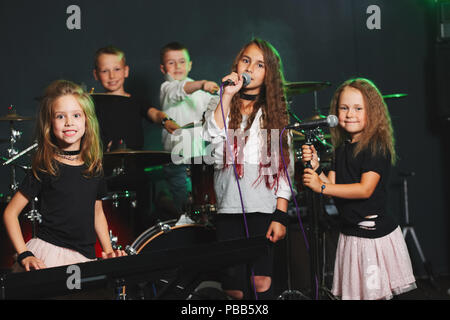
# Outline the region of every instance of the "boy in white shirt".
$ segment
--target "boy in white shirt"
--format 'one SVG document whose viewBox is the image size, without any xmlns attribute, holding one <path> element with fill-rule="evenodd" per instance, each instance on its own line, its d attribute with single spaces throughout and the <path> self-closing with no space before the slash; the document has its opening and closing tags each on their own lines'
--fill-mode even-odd
<svg viewBox="0 0 450 320">
<path fill-rule="evenodd" d="M 219 89 L 218 84 L 212 81 L 204 80 L 195 81 L 187 76 L 192 68 L 192 63 L 187 48 L 178 42 L 173 42 L 164 46 L 160 52 L 160 70 L 164 74 L 166 81 L 161 85 L 160 92 L 160 102 L 162 109 L 168 116 L 168 120 L 173 120 L 182 127 L 190 124 L 194 124 L 200 122 L 212 97 Z M 165 130 L 162 131 L 162 142 L 165 150 L 179 154 L 181 152 L 186 163 L 190 163 L 189 159 L 202 155 L 201 130 L 193 129 L 183 129 L 177 134 L 170 134 Z M 187 164 L 172 164 L 165 168 L 165 173 L 174 202 L 181 213 L 187 203 L 188 194 L 187 187 Z M 194 147 L 187 148 L 181 150 L 175 147 L 180 145 L 181 139 L 189 139 L 189 141 L 194 141 Z"/>
</svg>

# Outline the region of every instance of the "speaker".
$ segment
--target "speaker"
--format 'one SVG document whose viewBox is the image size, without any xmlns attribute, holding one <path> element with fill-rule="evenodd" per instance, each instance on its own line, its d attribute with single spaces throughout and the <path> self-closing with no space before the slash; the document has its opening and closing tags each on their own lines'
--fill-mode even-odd
<svg viewBox="0 0 450 320">
<path fill-rule="evenodd" d="M 450 121 L 450 86 L 449 88 L 450 80 L 450 43 L 437 43 L 435 53 L 436 51 L 435 60 L 435 71 L 436 91 L 435 90 L 437 106 L 436 104 L 438 119 L 445 121 Z"/>
</svg>

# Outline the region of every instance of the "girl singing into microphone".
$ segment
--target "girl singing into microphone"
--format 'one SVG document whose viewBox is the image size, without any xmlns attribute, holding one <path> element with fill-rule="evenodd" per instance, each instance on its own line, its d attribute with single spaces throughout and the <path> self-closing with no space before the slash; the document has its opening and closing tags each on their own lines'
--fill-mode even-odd
<svg viewBox="0 0 450 320">
<path fill-rule="evenodd" d="M 289 124 L 285 94 L 283 86 L 284 78 L 281 58 L 276 50 L 269 42 L 259 39 L 253 39 L 242 48 L 234 60 L 231 73 L 222 79 L 223 83 L 229 80 L 231 84 L 224 87 L 221 101 L 205 113 L 205 139 L 210 140 L 214 154 L 214 186 L 217 197 L 218 213 L 215 220 L 218 240 L 224 240 L 265 235 L 270 241 L 275 242 L 284 238 L 286 231 L 288 201 L 291 197 L 291 192 L 283 164 L 286 164 L 289 174 L 293 174 L 293 160 L 290 148 L 290 136 L 282 130 Z M 246 284 L 254 285 L 253 290 L 259 299 L 269 299 L 273 297 L 271 282 L 273 255 L 269 254 L 260 258 L 255 264 L 252 272 L 247 272 L 245 265 L 228 270 L 227 275 L 222 282 L 223 289 L 232 297 L 239 299 L 253 297 L 248 295 L 251 290 Z M 251 82 L 244 87 L 243 72 L 249 76 Z"/>
</svg>

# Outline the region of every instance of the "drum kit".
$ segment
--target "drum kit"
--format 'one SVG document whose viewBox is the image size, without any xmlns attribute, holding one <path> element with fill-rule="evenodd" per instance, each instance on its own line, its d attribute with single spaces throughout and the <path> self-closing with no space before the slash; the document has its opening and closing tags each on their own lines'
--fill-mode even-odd
<svg viewBox="0 0 450 320">
<path fill-rule="evenodd" d="M 216 196 L 213 186 L 213 166 L 204 164 L 192 164 L 188 170 L 192 181 L 192 193 L 189 198 L 186 215 L 193 220 L 192 224 L 179 225 L 176 220 L 165 221 L 159 222 L 147 229 L 136 238 L 132 229 L 134 212 L 139 204 L 136 200 L 136 193 L 132 191 L 121 190 L 108 193 L 103 199 L 104 209 L 110 229 L 110 239 L 115 248 L 122 248 L 122 244 L 130 244 L 125 247 L 128 254 L 137 254 L 143 251 L 157 249 L 165 249 L 176 247 L 178 242 L 189 243 L 206 243 L 215 239 L 213 229 L 209 228 L 212 214 L 216 213 Z M 148 167 L 165 165 L 171 163 L 171 153 L 162 151 L 119 149 L 104 153 L 104 164 L 105 172 L 110 172 L 106 179 L 123 175 L 139 164 Z M 16 143 L 22 137 L 22 132 L 16 129 L 15 125 L 20 122 L 33 120 L 33 118 L 17 114 L 14 106 L 10 106 L 6 115 L 0 117 L 0 122 L 8 122 L 10 126 L 10 139 L 0 139 L 0 144 L 10 143 L 7 149 L 7 157 L 2 157 L 3 162 L 1 167 L 9 166 L 11 173 L 11 183 L 9 187 L 12 195 L 17 190 L 19 185 L 16 174 L 17 167 L 28 172 L 31 167 L 18 164 L 17 160 L 37 148 L 37 142 L 20 152 L 16 147 Z M 323 117 L 317 107 L 317 92 L 330 86 L 330 82 L 286 82 L 285 87 L 288 100 L 294 96 L 313 92 L 315 99 L 315 116 L 309 120 Z M 24 232 L 28 232 L 25 240 L 35 236 L 37 227 L 41 221 L 41 215 L 37 209 L 38 199 L 32 199 L 30 211 L 22 215 L 21 225 Z M 322 162 L 330 162 L 332 153 L 329 133 L 319 132 L 315 137 L 320 146 L 319 151 Z M 3 258 L 1 269 L 11 265 L 12 261 L 8 260 L 14 253 L 3 229 L 1 237 L 2 256 L 8 255 L 7 259 Z M 304 144 L 306 137 L 305 132 L 292 130 L 295 151 L 302 149 L 295 144 Z M 291 291 L 289 282 L 289 290 L 281 295 L 281 299 L 299 298 L 297 292 Z M 403 98 L 406 94 L 385 95 L 385 99 Z M 301 153 L 296 151 L 296 168 L 301 162 Z M 301 190 L 301 177 L 296 176 L 297 189 Z M 196 127 L 195 123 L 186 124 L 182 129 L 188 129 Z M 289 111 L 290 115 L 298 122 L 302 122 L 293 112 Z M 3 195 L 5 206 L 11 198 Z M 99 256 L 98 246 L 95 251 Z"/>
<path fill-rule="evenodd" d="M 10 139 L 0 139 L 1 144 L 10 142 L 7 151 L 7 157 L 0 156 L 3 161 L 1 167 L 10 166 L 10 170 L 11 181 L 9 187 L 11 195 L 2 193 L 1 202 L 1 208 L 2 214 L 12 195 L 18 189 L 19 183 L 17 179 L 17 168 L 26 171 L 30 170 L 29 166 L 16 163 L 15 161 L 32 150 L 37 147 L 36 143 L 20 152 L 15 145 L 21 138 L 23 132 L 16 128 L 16 123 L 20 123 L 24 121 L 29 121 L 33 119 L 32 117 L 22 116 L 17 113 L 15 107 L 12 105 L 8 107 L 8 111 L 6 115 L 0 117 L 0 123 L 5 122 L 9 123 L 10 135 Z M 25 241 L 29 240 L 35 235 L 37 226 L 41 221 L 41 216 L 36 207 L 36 203 L 37 199 L 33 199 L 27 207 L 30 211 L 25 212 L 18 217 L 21 225 Z M 3 223 L 1 223 L 0 232 L 1 262 L 0 269 L 7 268 L 11 266 L 13 262 L 13 257 L 14 251 L 7 236 Z"/>
</svg>

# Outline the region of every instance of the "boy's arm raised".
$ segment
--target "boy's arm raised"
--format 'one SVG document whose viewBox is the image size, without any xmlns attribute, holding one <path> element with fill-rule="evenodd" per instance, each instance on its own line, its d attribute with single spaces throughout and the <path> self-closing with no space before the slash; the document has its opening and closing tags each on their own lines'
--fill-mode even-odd
<svg viewBox="0 0 450 320">
<path fill-rule="evenodd" d="M 180 127 L 174 120 L 167 116 L 167 114 L 153 107 L 150 107 L 147 112 L 147 116 L 151 119 L 153 123 L 160 124 L 170 133 L 172 133 L 176 130 L 180 128 Z M 165 120 L 164 122 L 163 124 L 163 120 Z"/>
<path fill-rule="evenodd" d="M 190 94 L 196 91 L 201 90 L 208 92 L 212 94 L 216 93 L 219 89 L 219 87 L 215 82 L 206 80 L 201 80 L 197 81 L 189 81 L 185 83 L 184 87 L 184 91 L 188 94 Z"/>
</svg>

